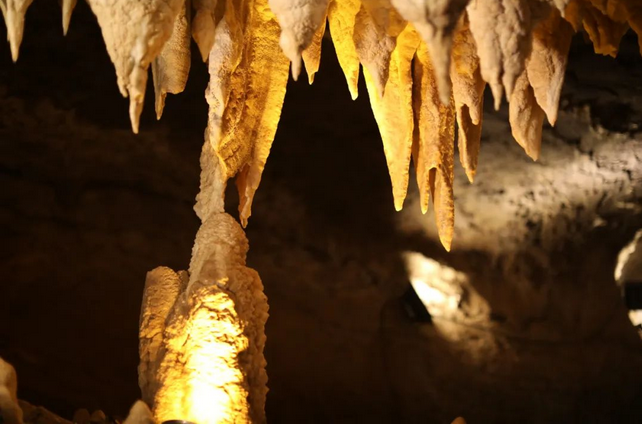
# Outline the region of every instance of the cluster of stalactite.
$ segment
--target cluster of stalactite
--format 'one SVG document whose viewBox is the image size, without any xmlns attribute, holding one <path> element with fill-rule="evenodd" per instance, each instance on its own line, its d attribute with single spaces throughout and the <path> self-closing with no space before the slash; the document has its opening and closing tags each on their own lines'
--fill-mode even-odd
<svg viewBox="0 0 642 424">
<path fill-rule="evenodd" d="M 571 36 L 582 30 L 594 44 L 596 53 L 615 56 L 621 36 L 630 28 L 642 34 L 642 3 L 638 0 L 191 0 L 87 0 L 101 27 L 109 55 L 114 63 L 121 94 L 130 98 L 130 116 L 134 133 L 138 130 L 149 66 L 153 71 L 157 117 L 162 115 L 166 94 L 183 91 L 190 71 L 190 41 L 194 38 L 204 61 L 208 61 L 211 80 L 206 95 L 210 108 L 206 137 L 221 161 L 224 179 L 235 176 L 240 196 L 240 219 L 245 226 L 279 120 L 291 61 L 292 77 L 297 79 L 304 63 L 310 84 L 319 68 L 322 40 L 327 24 L 352 97 L 357 98 L 360 64 L 363 70 L 372 108 L 380 130 L 391 178 L 395 209 L 401 210 L 408 187 L 410 161 L 414 163 L 424 213 L 432 197 L 440 239 L 447 250 L 451 245 L 454 223 L 453 184 L 454 144 L 457 139 L 460 160 L 471 182 L 474 178 L 480 144 L 484 87 L 489 84 L 498 109 L 504 96 L 509 103 L 509 118 L 514 138 L 534 160 L 539 156 L 543 119 L 554 125 Z M 14 60 L 18 57 L 26 10 L 33 0 L 0 0 Z M 63 28 L 66 33 L 76 0 L 62 2 Z"/>
<path fill-rule="evenodd" d="M 144 400 L 152 406 L 156 420 L 190 419 L 196 422 L 263 422 L 266 382 L 264 351 L 267 304 L 258 274 L 244 265 L 248 244 L 240 224 L 224 212 L 224 190 L 229 179 L 236 177 L 241 225 L 246 225 L 276 131 L 290 73 L 296 81 L 304 66 L 310 83 L 319 69 L 323 36 L 327 25 L 352 98 L 356 98 L 361 66 L 375 118 L 379 127 L 391 179 L 395 209 L 401 210 L 408 189 L 410 162 L 414 163 L 422 212 L 426 212 L 432 199 L 440 241 L 449 251 L 454 228 L 453 173 L 456 140 L 462 165 L 471 183 L 475 175 L 480 147 L 484 88 L 489 84 L 497 110 L 504 96 L 509 104 L 509 118 L 514 138 L 534 160 L 539 155 L 544 118 L 554 126 L 571 38 L 575 32 L 584 31 L 599 54 L 616 55 L 620 38 L 630 28 L 642 35 L 642 0 L 87 0 L 100 26 L 122 95 L 131 99 L 129 112 L 133 131 L 138 132 L 148 75 L 152 67 L 157 118 L 161 117 L 167 93 L 178 94 L 185 88 L 191 64 L 190 44 L 193 37 L 211 76 L 205 95 L 210 109 L 201 160 L 201 188 L 195 208 L 203 224 L 196 238 L 189 273 L 159 268 L 148 274 L 140 328 L 140 382 Z M 17 61 L 26 11 L 33 0 L 0 0 L 13 58 Z M 62 0 L 63 29 L 66 33 L 76 0 Z"/>
</svg>

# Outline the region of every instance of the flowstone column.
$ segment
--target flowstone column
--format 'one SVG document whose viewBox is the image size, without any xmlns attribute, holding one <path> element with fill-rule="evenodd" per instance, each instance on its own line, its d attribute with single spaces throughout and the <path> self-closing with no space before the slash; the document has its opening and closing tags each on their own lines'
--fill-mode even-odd
<svg viewBox="0 0 642 424">
<path fill-rule="evenodd" d="M 195 240 L 189 270 L 176 272 L 166 267 L 159 267 L 149 272 L 147 276 L 140 320 L 140 350 L 139 383 L 145 400 L 152 408 L 157 422 L 175 419 L 187 420 L 198 424 L 251 422 L 260 423 L 265 421 L 264 407 L 267 388 L 266 362 L 263 354 L 268 306 L 262 283 L 256 271 L 246 266 L 246 255 L 249 245 L 240 224 L 223 210 L 224 179 L 219 171 L 218 157 L 207 140 L 201 158 L 201 188 L 196 209 L 202 223 Z"/>
</svg>

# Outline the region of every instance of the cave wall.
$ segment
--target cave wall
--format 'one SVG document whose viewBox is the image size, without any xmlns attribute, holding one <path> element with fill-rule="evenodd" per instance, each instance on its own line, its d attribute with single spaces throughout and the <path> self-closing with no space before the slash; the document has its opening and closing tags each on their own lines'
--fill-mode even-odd
<svg viewBox="0 0 642 424">
<path fill-rule="evenodd" d="M 532 163 L 510 137 L 505 109 L 485 115 L 480 163 L 475 183 L 469 186 L 461 169 L 456 172 L 456 231 L 451 254 L 440 247 L 431 216 L 421 216 L 414 191 L 402 212 L 395 213 L 380 139 L 365 92 L 353 103 L 329 42 L 324 43 L 322 66 L 314 85 L 290 82 L 280 125 L 247 233 L 251 245 L 247 263 L 260 272 L 270 304 L 266 351 L 269 380 L 267 419 L 276 422 L 446 422 L 461 414 L 472 422 L 639 422 L 642 418 L 642 344 L 623 307 L 613 277 L 617 254 L 642 225 L 640 202 L 642 194 L 642 69 L 634 35 L 626 37 L 618 60 L 595 56 L 581 39 L 574 40 L 557 128 L 545 127 L 541 161 Z M 30 9 L 19 63 L 11 65 L 8 45 L 0 45 L 0 206 L 4 283 L 0 285 L 0 355 L 15 365 L 20 379 L 19 396 L 68 417 L 80 406 L 123 415 L 139 394 L 136 382 L 138 316 L 146 272 L 160 264 L 181 270 L 187 263 L 198 221 L 192 209 L 198 186 L 198 161 L 207 111 L 202 93 L 207 81 L 203 65 L 194 61 L 186 93 L 168 98 L 163 120 L 157 123 L 150 101 L 142 115 L 140 135 L 130 134 L 126 101 L 120 97 L 96 22 L 85 4 L 79 4 L 66 39 L 60 35 L 57 4 L 37 1 Z M 405 258 L 410 251 L 460 273 L 463 299 L 458 308 L 426 325 L 412 322 L 400 301 L 410 282 Z"/>
</svg>

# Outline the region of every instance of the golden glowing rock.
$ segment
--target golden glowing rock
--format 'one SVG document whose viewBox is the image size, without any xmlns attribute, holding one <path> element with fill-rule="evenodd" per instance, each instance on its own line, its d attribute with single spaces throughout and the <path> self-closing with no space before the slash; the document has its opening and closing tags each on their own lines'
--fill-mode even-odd
<svg viewBox="0 0 642 424">
<path fill-rule="evenodd" d="M 399 36 L 390 61 L 390 71 L 383 97 L 376 80 L 365 67 L 364 73 L 372 109 L 380 131 L 389 172 L 391 179 L 395 210 L 401 210 L 408 189 L 409 165 L 413 140 L 413 130 L 414 126 L 412 104 L 412 60 L 419 42 L 418 35 L 409 25 Z"/>
<path fill-rule="evenodd" d="M 216 23 L 216 7 L 219 0 L 192 0 L 192 5 L 194 12 L 191 24 L 192 34 L 204 62 L 206 61 L 212 49 L 214 42 Z"/>
<path fill-rule="evenodd" d="M 134 404 L 130 410 L 128 415 L 123 424 L 155 424 L 154 420 L 153 415 L 149 408 L 145 402 L 139 400 Z"/>
<path fill-rule="evenodd" d="M 355 100 L 358 95 L 358 82 L 360 65 L 353 37 L 356 16 L 360 9 L 362 3 L 358 0 L 332 0 L 329 5 L 328 14 L 328 20 L 329 28 L 339 63 L 345 75 L 348 86 L 352 99 Z"/>
<path fill-rule="evenodd" d="M 161 118 L 165 103 L 166 93 L 178 94 L 183 91 L 187 82 L 191 63 L 190 44 L 191 38 L 189 16 L 186 8 L 188 4 L 184 3 L 181 10 L 175 20 L 173 30 L 171 36 L 164 46 L 160 54 L 152 63 L 152 71 L 154 84 L 155 98 L 155 107 L 157 119 Z"/>
<path fill-rule="evenodd" d="M 167 268 L 159 268 L 149 273 L 146 283 L 141 324 L 141 386 L 145 397 L 150 399 L 157 422 L 174 419 L 180 419 L 200 423 L 263 422 L 267 379 L 263 351 L 265 343 L 264 327 L 267 317 L 267 303 L 258 274 L 244 265 L 248 244 L 240 225 L 226 213 L 213 213 L 203 223 L 196 237 L 190 268 L 189 283 L 185 273 L 175 273 Z"/>
<path fill-rule="evenodd" d="M 218 158 L 217 172 L 221 171 L 224 182 L 238 174 L 237 184 L 240 197 L 239 209 L 242 223 L 246 225 L 251 212 L 251 205 L 275 135 L 285 94 L 288 77 L 288 60 L 282 53 L 278 43 L 280 30 L 274 15 L 269 9 L 265 0 L 246 2 L 238 0 L 229 0 L 225 15 L 217 27 L 215 40 L 209 60 L 210 82 L 205 96 L 209 104 L 208 126 L 204 151 L 211 148 Z M 218 179 L 209 177 L 209 173 L 204 173 L 206 180 L 202 178 L 200 199 L 207 190 L 208 183 L 218 184 Z M 208 194 L 200 203 L 207 204 L 213 197 Z M 218 199 L 217 208 L 222 211 L 222 199 Z"/>
<path fill-rule="evenodd" d="M 573 34 L 571 26 L 562 18 L 558 11 L 553 9 L 548 16 L 536 26 L 533 32 L 531 53 L 526 62 L 527 77 L 539 106 L 544 110 L 551 125 L 555 125 L 557 117 L 559 101 L 562 88 L 568 55 Z"/>
<path fill-rule="evenodd" d="M 188 275 L 184 270 L 177 273 L 166 267 L 158 267 L 147 274 L 141 309 L 139 328 L 139 351 L 140 361 L 138 369 L 139 379 L 139 384 L 144 402 L 151 405 L 154 403 L 154 397 L 161 383 L 158 379 L 158 370 L 163 348 L 165 324 L 180 294 L 184 292 L 188 281 Z"/>
<path fill-rule="evenodd" d="M 379 97 L 383 97 L 389 74 L 391 57 L 396 45 L 396 37 L 398 34 L 391 35 L 386 27 L 378 24 L 371 15 L 369 11 L 362 5 L 355 18 L 355 23 L 353 37 L 355 48 L 360 62 L 364 68 L 364 74 L 367 84 L 370 77 Z"/>
<path fill-rule="evenodd" d="M 246 96 L 242 124 L 244 128 L 238 136 L 239 142 L 250 143 L 252 149 L 241 169 L 237 178 L 237 186 L 239 193 L 239 212 L 242 225 L 246 226 L 251 213 L 252 201 L 260 183 L 263 170 L 267 161 L 277 128 L 285 96 L 288 77 L 288 61 L 279 49 L 277 42 L 278 27 L 275 18 L 263 0 L 256 0 L 252 24 L 256 29 L 248 41 L 246 54 L 252 59 L 246 62 L 248 79 L 246 87 L 252 87 L 252 91 Z"/>
<path fill-rule="evenodd" d="M 122 95 L 130 99 L 129 113 L 133 132 L 138 132 L 140 114 L 143 106 L 149 67 L 151 63 L 160 53 L 165 43 L 172 34 L 175 19 L 184 3 L 180 0 L 141 0 L 133 2 L 129 0 L 88 0 L 89 5 L 96 16 L 110 57 L 116 69 L 118 86 Z"/>
<path fill-rule="evenodd" d="M 63 34 L 66 35 L 68 31 L 72 13 L 77 3 L 77 0 L 62 0 L 62 18 Z"/>
<path fill-rule="evenodd" d="M 3 15 L 7 29 L 7 37 L 10 45 L 12 60 L 16 62 L 19 55 L 19 50 L 23 36 L 26 11 L 33 1 L 34 0 L 0 0 L 0 9 Z"/>
<path fill-rule="evenodd" d="M 476 172 L 480 147 L 483 110 L 483 94 L 486 84 L 481 77 L 479 61 L 476 52 L 476 46 L 469 29 L 467 15 L 463 15 L 455 35 L 452 53 L 452 61 L 450 73 L 453 89 L 453 96 L 458 126 L 458 145 L 460 161 L 470 182 L 472 183 Z"/>
<path fill-rule="evenodd" d="M 402 17 L 412 23 L 426 44 L 430 55 L 442 103 L 447 104 L 450 100 L 451 91 L 450 70 L 451 50 L 454 32 L 458 21 L 470 0 L 392 0 L 393 5 L 397 8 Z"/>
<path fill-rule="evenodd" d="M 416 52 L 414 66 L 413 109 L 416 129 L 414 133 L 414 138 L 413 154 L 419 189 L 422 213 L 426 213 L 432 194 L 436 222 L 440 240 L 446 250 L 450 250 L 452 240 L 454 224 L 454 207 L 452 186 L 454 179 L 454 133 L 455 113 L 453 99 L 446 106 L 441 102 L 437 85 L 436 78 L 425 43 L 421 42 Z"/>
<path fill-rule="evenodd" d="M 313 84 L 315 75 L 318 71 L 320 66 L 322 46 L 322 42 L 326 28 L 326 21 L 327 13 L 325 14 L 321 24 L 315 33 L 309 46 L 301 53 L 308 77 L 309 84 Z"/>
</svg>

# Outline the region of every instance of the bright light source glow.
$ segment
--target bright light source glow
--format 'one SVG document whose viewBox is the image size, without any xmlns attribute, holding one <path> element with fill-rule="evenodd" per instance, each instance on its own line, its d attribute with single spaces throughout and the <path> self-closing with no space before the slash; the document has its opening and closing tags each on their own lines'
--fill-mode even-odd
<svg viewBox="0 0 642 424">
<path fill-rule="evenodd" d="M 413 288 L 431 316 L 439 317 L 437 316 L 451 315 L 457 310 L 461 302 L 464 291 L 462 285 L 468 279 L 464 274 L 459 272 L 432 259 L 426 257 L 420 253 L 416 252 L 407 252 L 404 257 L 411 284 Z"/>
<path fill-rule="evenodd" d="M 617 283 L 621 286 L 629 282 L 637 282 L 642 281 L 642 230 L 639 230 L 632 241 L 622 249 L 618 256 L 617 264 L 615 270 L 614 276 Z M 630 320 L 634 326 L 642 326 L 642 310 L 629 310 L 628 315 Z"/>
<path fill-rule="evenodd" d="M 236 312 L 234 300 L 227 293 L 215 286 L 205 287 L 190 296 L 194 304 L 186 305 L 189 309 L 186 322 L 177 323 L 175 337 L 171 337 L 170 351 L 164 360 L 160 372 L 163 383 L 156 396 L 155 415 L 159 422 L 178 419 L 187 420 L 198 424 L 217 423 L 235 423 L 244 417 L 249 417 L 248 388 L 239 363 L 242 359 L 242 353 L 248 348 L 248 341 L 243 332 L 243 325 Z"/>
</svg>

